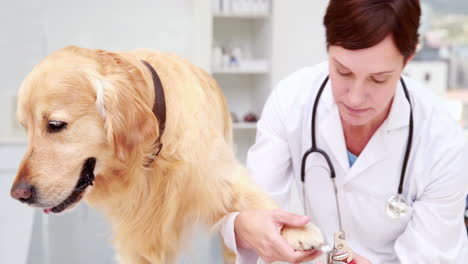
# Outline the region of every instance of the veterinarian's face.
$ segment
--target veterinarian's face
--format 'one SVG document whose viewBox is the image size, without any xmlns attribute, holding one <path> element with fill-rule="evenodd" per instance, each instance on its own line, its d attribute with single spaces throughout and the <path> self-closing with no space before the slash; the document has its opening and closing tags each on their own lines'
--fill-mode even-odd
<svg viewBox="0 0 468 264">
<path fill-rule="evenodd" d="M 12 196 L 33 206 L 43 207 L 45 211 L 60 212 L 73 205 L 80 200 L 84 193 L 76 189 L 88 179 L 93 177 L 96 169 L 95 162 L 105 157 L 108 148 L 103 130 L 103 121 L 98 115 L 94 106 L 95 96 L 89 82 L 76 74 L 72 68 L 57 62 L 58 66 L 44 63 L 28 76 L 19 92 L 18 113 L 18 119 L 28 132 L 29 146 L 21 164 L 12 191 Z"/>
<path fill-rule="evenodd" d="M 370 48 L 358 50 L 348 50 L 338 46 L 329 46 L 329 70 L 333 93 L 334 98 L 339 110 L 342 121 L 351 126 L 359 126 L 364 125 L 386 114 L 392 101 L 404 64 L 404 58 L 395 45 L 391 36 L 389 36 L 380 43 Z"/>
</svg>

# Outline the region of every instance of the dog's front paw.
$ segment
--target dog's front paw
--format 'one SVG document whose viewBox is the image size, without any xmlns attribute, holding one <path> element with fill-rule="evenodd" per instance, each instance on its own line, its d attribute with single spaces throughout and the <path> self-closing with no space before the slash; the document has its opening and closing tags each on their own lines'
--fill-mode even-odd
<svg viewBox="0 0 468 264">
<path fill-rule="evenodd" d="M 282 230 L 282 235 L 292 247 L 296 250 L 301 251 L 320 248 L 323 245 L 324 241 L 321 231 L 314 225 L 309 223 L 303 227 L 293 227 L 285 226 Z"/>
</svg>

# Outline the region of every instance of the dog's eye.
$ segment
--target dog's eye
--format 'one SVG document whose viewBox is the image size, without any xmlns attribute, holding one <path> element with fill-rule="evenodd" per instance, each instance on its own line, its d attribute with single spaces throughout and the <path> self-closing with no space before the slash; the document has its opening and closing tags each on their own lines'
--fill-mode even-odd
<svg viewBox="0 0 468 264">
<path fill-rule="evenodd" d="M 67 123 L 66 122 L 58 121 L 50 121 L 49 120 L 47 129 L 49 133 L 54 133 L 59 132 L 67 127 Z"/>
</svg>

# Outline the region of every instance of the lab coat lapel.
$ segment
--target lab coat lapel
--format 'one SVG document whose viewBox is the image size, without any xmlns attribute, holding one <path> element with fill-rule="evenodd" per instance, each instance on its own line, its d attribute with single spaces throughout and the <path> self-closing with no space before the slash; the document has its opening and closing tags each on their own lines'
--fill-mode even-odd
<svg viewBox="0 0 468 264">
<path fill-rule="evenodd" d="M 340 165 L 343 170 L 346 174 L 349 170 L 349 162 L 347 156 L 346 148 L 343 131 L 338 109 L 333 99 L 330 83 L 332 83 L 329 81 L 324 91 L 321 99 L 327 110 L 323 118 L 317 117 L 318 121 L 316 126 L 319 128 L 321 137 L 326 141 L 326 147 L 320 144 L 320 139 L 318 139 L 318 147 L 326 151 L 329 155 L 334 166 Z"/>
<path fill-rule="evenodd" d="M 385 159 L 389 154 L 388 141 L 387 134 L 381 126 L 374 134 L 359 157 L 351 168 L 347 177 L 346 176 L 346 181 L 349 181 L 362 174 L 369 168 L 374 165 Z"/>
<path fill-rule="evenodd" d="M 410 108 L 407 100 L 404 94 L 401 84 L 399 84 L 395 92 L 395 94 L 390 112 L 386 120 L 382 124 L 372 137 L 361 154 L 358 158 L 349 172 L 349 174 L 346 180 L 349 181 L 364 173 L 367 169 L 385 159 L 390 155 L 390 150 L 398 144 L 402 144 L 406 147 L 407 138 L 405 137 L 408 129 L 403 129 L 405 133 L 401 133 L 401 128 L 407 128 L 409 125 L 409 120 Z"/>
</svg>

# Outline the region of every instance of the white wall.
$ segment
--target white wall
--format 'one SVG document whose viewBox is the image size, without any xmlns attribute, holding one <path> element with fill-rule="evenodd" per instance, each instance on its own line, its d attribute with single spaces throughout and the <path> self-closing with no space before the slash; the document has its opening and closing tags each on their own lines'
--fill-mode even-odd
<svg viewBox="0 0 468 264">
<path fill-rule="evenodd" d="M 16 172 L 16 168 L 20 161 L 22 154 L 25 150 L 25 147 L 12 144 L 13 145 L 3 146 L 0 149 L 0 263 L 11 264 L 25 264 L 30 243 L 31 234 L 33 223 L 33 210 L 22 204 L 10 198 L 9 191 Z"/>
<path fill-rule="evenodd" d="M 0 39 L 0 76 L 2 81 L 0 87 L 0 128 L 0 139 L 13 133 L 12 129 L 14 121 L 14 105 L 13 100 L 17 90 L 20 85 L 23 78 L 30 70 L 45 54 L 46 48 L 44 38 L 44 29 L 42 25 L 42 11 L 43 9 L 38 1 L 18 0 L 20 1 L 4 1 L 0 10 L 0 31 L 3 35 Z"/>
<path fill-rule="evenodd" d="M 124 0 L 104 1 L 84 0 L 76 1 L 47 0 L 43 2 L 46 7 L 44 11 L 44 23 L 47 42 L 47 53 L 68 45 L 77 45 L 90 48 L 101 48 L 111 50 L 116 50 L 140 48 L 149 48 L 174 52 L 186 58 L 193 54 L 191 42 L 193 38 L 192 17 L 192 0 L 165 1 L 161 0 L 144 0 L 128 1 Z"/>
<path fill-rule="evenodd" d="M 273 84 L 275 84 L 289 74 L 305 66 L 311 66 L 327 59 L 325 39 L 325 33 L 323 25 L 323 19 L 328 1 L 326 0 L 289 0 L 287 1 L 279 0 L 274 1 L 273 18 Z"/>
</svg>

